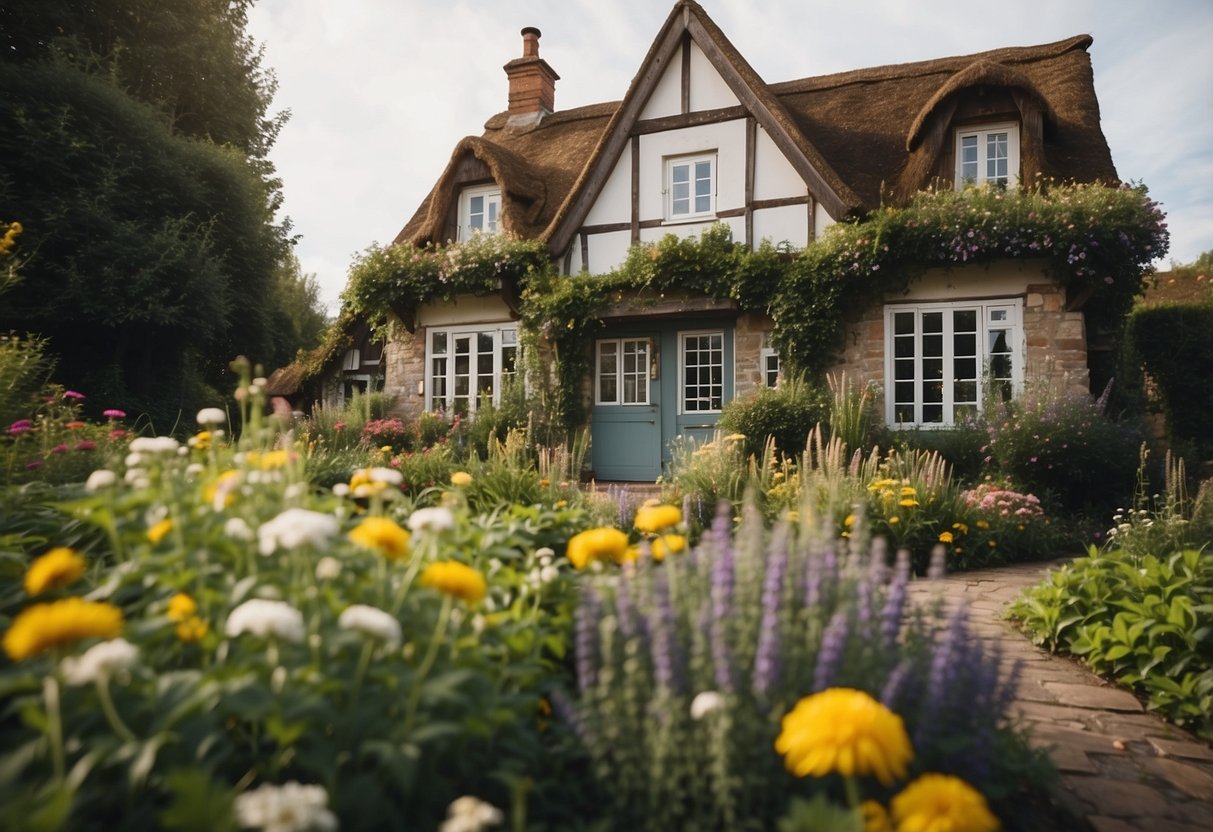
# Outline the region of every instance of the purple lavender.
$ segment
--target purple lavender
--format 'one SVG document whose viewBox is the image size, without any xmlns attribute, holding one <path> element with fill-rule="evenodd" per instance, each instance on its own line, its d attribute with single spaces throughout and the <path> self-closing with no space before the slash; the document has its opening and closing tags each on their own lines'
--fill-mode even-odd
<svg viewBox="0 0 1213 832">
<path fill-rule="evenodd" d="M 716 685 L 722 693 L 732 693 L 736 689 L 733 677 L 732 658 L 728 643 L 728 622 L 731 611 L 735 581 L 735 552 L 726 529 L 723 545 L 714 546 L 715 559 L 712 565 L 710 599 L 711 597 L 712 618 L 710 630 L 711 650 Z M 716 534 L 715 523 L 712 534 Z"/>
<path fill-rule="evenodd" d="M 941 580 L 946 574 L 946 551 L 943 545 L 936 545 L 932 551 L 930 562 L 927 575 L 930 580 Z"/>
<path fill-rule="evenodd" d="M 822 579 L 822 553 L 814 547 L 808 553 L 805 577 L 805 585 L 804 602 L 807 609 L 813 610 L 821 601 Z"/>
<path fill-rule="evenodd" d="M 933 724 L 959 691 L 958 678 L 965 664 L 963 660 L 967 633 L 967 609 L 962 602 L 954 611 L 940 640 L 935 644 L 928 672 L 923 698 L 925 704 L 920 725 L 914 740 L 916 746 L 927 746 Z"/>
<path fill-rule="evenodd" d="M 779 662 L 780 655 L 779 608 L 782 586 L 788 563 L 788 530 L 786 524 L 780 524 L 773 533 L 768 552 L 767 569 L 764 581 L 762 597 L 763 610 L 754 668 L 753 687 L 755 693 L 761 697 L 769 693 L 777 683 L 780 671 Z"/>
<path fill-rule="evenodd" d="M 579 690 L 584 694 L 593 688 L 597 680 L 597 646 L 596 629 L 601 610 L 601 600 L 591 583 L 585 582 L 581 601 L 578 605 L 575 616 L 575 634 L 576 670 Z"/>
<path fill-rule="evenodd" d="M 621 635 L 628 640 L 644 635 L 645 623 L 643 616 L 639 615 L 631 595 L 631 578 L 625 574 L 620 576 L 616 584 L 616 612 Z"/>
<path fill-rule="evenodd" d="M 817 657 L 814 678 L 814 691 L 820 691 L 830 687 L 839 669 L 850 628 L 845 611 L 839 609 L 834 614 L 825 630 Z"/>
<path fill-rule="evenodd" d="M 586 723 L 577 712 L 576 707 L 565 692 L 561 689 L 555 689 L 550 692 L 549 697 L 553 710 L 558 719 L 568 725 L 574 734 L 584 747 L 589 748 L 593 742 L 593 736 Z"/>
<path fill-rule="evenodd" d="M 856 613 L 857 635 L 865 644 L 869 642 L 873 636 L 872 629 L 872 614 L 873 591 L 871 577 L 865 574 L 856 582 Z"/>
<path fill-rule="evenodd" d="M 881 614 L 881 635 L 886 647 L 892 647 L 900 630 L 907 594 L 907 588 L 910 575 L 910 552 L 905 549 L 899 549 L 895 569 Z"/>
<path fill-rule="evenodd" d="M 881 703 L 892 710 L 897 710 L 897 704 L 910 673 L 912 666 L 912 661 L 904 658 L 894 669 L 887 679 L 880 698 Z"/>
<path fill-rule="evenodd" d="M 665 570 L 657 570 L 654 577 L 655 605 L 650 623 L 651 642 L 655 676 L 658 687 L 674 693 L 683 693 L 685 686 L 685 674 L 682 667 L 682 661 L 678 649 L 676 622 L 670 596 L 668 582 Z"/>
</svg>

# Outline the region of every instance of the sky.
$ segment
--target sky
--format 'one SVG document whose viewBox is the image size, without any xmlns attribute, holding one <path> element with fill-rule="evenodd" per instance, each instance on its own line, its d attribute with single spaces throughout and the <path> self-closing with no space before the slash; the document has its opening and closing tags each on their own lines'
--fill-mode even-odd
<svg viewBox="0 0 1213 832">
<path fill-rule="evenodd" d="M 258 0 L 249 17 L 249 35 L 264 47 L 264 65 L 274 70 L 279 85 L 272 110 L 291 114 L 271 154 L 284 188 L 283 214 L 291 219 L 303 272 L 317 276 L 324 305 L 335 315 L 350 265 L 362 250 L 392 241 L 441 174 L 457 141 L 483 132 L 484 121 L 507 106 L 507 81 L 502 65 L 521 54 L 521 28 L 532 25 L 541 29 L 540 54 L 561 77 L 556 86 L 557 110 L 622 98 L 674 0 L 346 0 Z M 1094 37 L 1091 54 L 1104 131 L 1121 180 L 1145 183 L 1168 215 L 1172 247 L 1166 261 L 1189 262 L 1213 247 L 1213 0 L 1015 0 L 1001 5 L 959 0 L 700 0 L 702 6 L 767 83 L 854 69 L 1056 41 L 1086 32 Z"/>
</svg>

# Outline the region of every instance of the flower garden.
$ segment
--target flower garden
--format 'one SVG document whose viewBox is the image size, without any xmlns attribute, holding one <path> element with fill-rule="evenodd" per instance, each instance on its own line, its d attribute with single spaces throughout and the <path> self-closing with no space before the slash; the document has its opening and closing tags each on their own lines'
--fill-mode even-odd
<svg viewBox="0 0 1213 832">
<path fill-rule="evenodd" d="M 1085 531 L 1064 521 L 1065 479 L 1042 473 L 1036 497 L 1015 474 L 1016 421 L 1039 433 L 1055 410 L 1102 442 L 1109 434 L 1090 411 L 1028 402 L 978 431 L 993 466 L 980 481 L 965 480 L 940 452 L 877 437 L 863 393 L 839 384 L 802 456 L 736 433 L 679 449 L 660 498 L 645 502 L 579 485 L 585 441 L 547 450 L 487 412 L 479 426 L 427 416 L 412 425 L 382 415 L 370 400 L 299 423 L 275 414 L 245 363 L 234 409 L 204 408 L 189 437 L 155 436 L 116 408 L 91 423 L 80 419 L 83 393 L 46 388 L 6 432 L 0 537 L 3 727 L 1 826 L 26 829 L 574 829 L 986 830 L 1040 828 L 1023 810 L 1046 801 L 1049 766 L 1009 717 L 1017 671 L 972 635 L 966 609 L 907 601 L 907 584 L 950 570 L 1060 553 Z M 1183 466 L 1172 460 L 1164 500 L 1140 493 L 1105 546 L 1019 603 L 1027 629 L 1142 688 L 1156 709 L 1208 737 L 1210 571 L 1199 550 L 1209 508 L 1183 491 Z M 1074 430 L 1066 450 L 1088 454 Z"/>
</svg>

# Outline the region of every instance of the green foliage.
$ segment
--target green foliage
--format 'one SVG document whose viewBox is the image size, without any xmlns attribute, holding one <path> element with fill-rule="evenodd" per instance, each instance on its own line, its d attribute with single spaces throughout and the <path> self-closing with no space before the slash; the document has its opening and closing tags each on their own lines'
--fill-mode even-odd
<svg viewBox="0 0 1213 832">
<path fill-rule="evenodd" d="M 1188 497 L 1186 469 L 1183 459 L 1166 452 L 1162 475 L 1163 491 L 1150 493 L 1149 449 L 1143 442 L 1140 452 L 1140 463 L 1137 473 L 1137 490 L 1130 508 L 1119 508 L 1112 518 L 1113 526 L 1108 530 L 1105 545 L 1138 557 L 1150 554 L 1162 556 L 1188 548 L 1201 548 L 1213 544 L 1213 537 L 1195 510 L 1195 503 Z"/>
<path fill-rule="evenodd" d="M 36 335 L 21 336 L 15 333 L 0 334 L 0 427 L 5 429 L 16 420 L 29 416 L 35 398 L 47 382 L 54 365 L 53 357 L 48 353 L 47 339 Z"/>
<path fill-rule="evenodd" d="M 854 385 L 844 371 L 840 376 L 828 375 L 827 380 L 831 393 L 830 411 L 828 422 L 831 436 L 840 439 L 849 449 L 858 450 L 877 444 L 874 440 L 880 430 L 880 420 L 875 410 L 875 400 L 879 386 L 873 381 L 860 388 Z"/>
<path fill-rule="evenodd" d="M 1055 571 L 1043 583 L 1028 591 L 1012 608 L 1012 614 L 1021 620 L 1036 642 L 1080 656 L 1098 672 L 1108 674 L 1148 696 L 1150 708 L 1208 739 L 1213 739 L 1213 617 L 1213 558 L 1192 548 L 1163 555 L 1138 555 L 1118 548 L 1101 554 L 1092 549 L 1089 555 Z"/>
<path fill-rule="evenodd" d="M 809 434 L 817 425 L 825 423 L 830 418 L 832 399 L 828 391 L 800 378 L 785 378 L 776 388 L 760 387 L 749 396 L 734 399 L 725 405 L 717 422 L 723 432 L 742 435 L 746 454 L 760 454 L 764 444 L 771 438 L 777 453 L 796 457 L 804 451 Z"/>
<path fill-rule="evenodd" d="M 988 454 L 988 436 L 984 423 L 978 420 L 961 423 L 947 430 L 921 429 L 906 429 L 887 432 L 887 443 L 901 452 L 919 451 L 936 452 L 949 463 L 954 477 L 962 483 L 977 484 L 989 470 L 989 464 L 985 461 Z"/>
<path fill-rule="evenodd" d="M 1131 351 L 1124 361 L 1143 370 L 1154 384 L 1165 415 L 1168 434 L 1172 440 L 1191 444 L 1202 459 L 1213 458 L 1213 385 L 1207 382 L 1213 377 L 1213 300 L 1198 304 L 1168 305 L 1137 309 L 1127 319 L 1125 339 Z"/>
<path fill-rule="evenodd" d="M 989 454 L 997 470 L 1057 509 L 1103 516 L 1109 507 L 1124 504 L 1132 493 L 1140 435 L 1133 429 L 1115 422 L 1104 413 L 1102 403 L 1082 394 L 1027 391 L 1025 395 L 1010 402 L 988 405 L 984 417 L 987 427 Z"/>
</svg>

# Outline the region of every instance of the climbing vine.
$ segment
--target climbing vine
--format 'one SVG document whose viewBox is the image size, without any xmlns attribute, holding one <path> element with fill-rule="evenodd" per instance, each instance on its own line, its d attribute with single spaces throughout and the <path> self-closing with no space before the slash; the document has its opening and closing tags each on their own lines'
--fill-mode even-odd
<svg viewBox="0 0 1213 832">
<path fill-rule="evenodd" d="M 881 207 L 860 220 L 832 225 L 820 240 L 799 251 L 764 243 L 754 250 L 733 242 L 728 226 L 716 225 L 694 239 L 668 235 L 658 242 L 635 245 L 619 269 L 604 275 L 557 276 L 544 243 L 485 235 L 460 244 L 420 248 L 401 246 L 368 250 L 354 267 L 344 297 L 348 306 L 377 326 L 425 301 L 500 290 L 506 284 L 519 294 L 524 343 L 554 351 L 559 418 L 570 427 L 584 420 L 581 385 L 590 368 L 587 345 L 602 325 L 602 313 L 613 303 L 643 306 L 678 291 L 735 302 L 741 311 L 767 313 L 775 320 L 774 341 L 788 367 L 812 375 L 822 373 L 836 358 L 848 317 L 904 289 L 928 268 L 964 266 L 1011 258 L 1040 258 L 1051 278 L 1085 309 L 1089 326 L 1097 329 L 1119 326 L 1132 305 L 1152 262 L 1166 254 L 1169 237 L 1162 212 L 1144 188 L 1048 183 L 1027 190 L 922 191 L 905 207 Z"/>
</svg>

